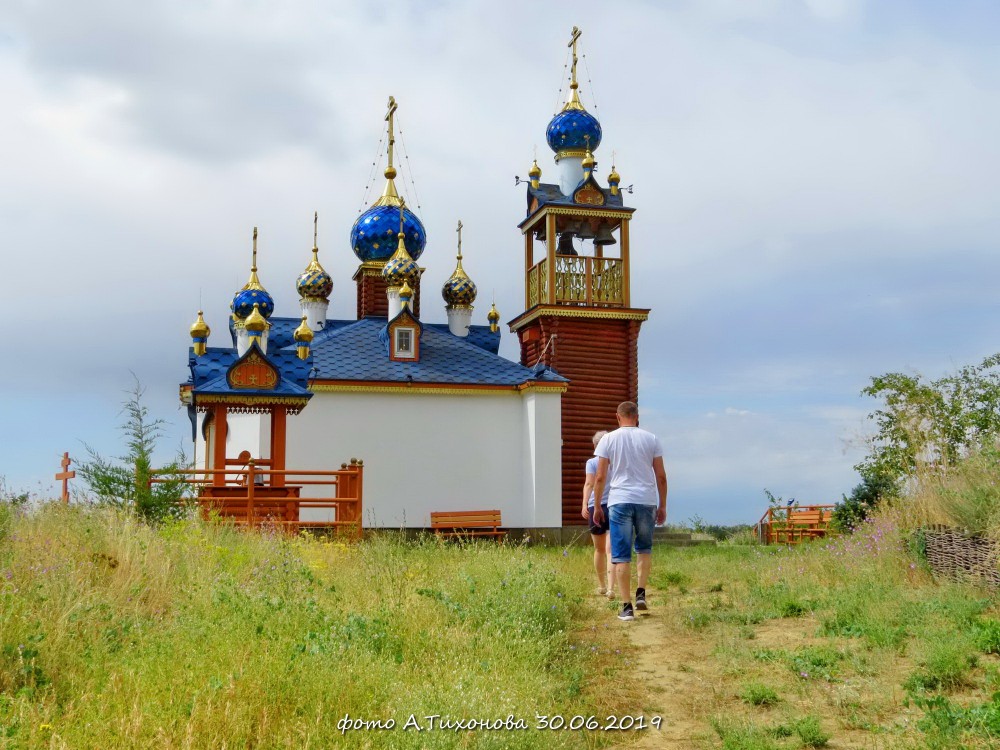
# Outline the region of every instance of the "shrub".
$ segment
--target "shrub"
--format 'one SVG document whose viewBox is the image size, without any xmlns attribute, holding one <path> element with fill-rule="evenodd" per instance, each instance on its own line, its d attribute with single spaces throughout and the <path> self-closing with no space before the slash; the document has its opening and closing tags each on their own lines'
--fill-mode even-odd
<svg viewBox="0 0 1000 750">
<path fill-rule="evenodd" d="M 743 686 L 739 697 L 745 702 L 751 705 L 758 706 L 770 706 L 776 704 L 779 699 L 777 693 L 770 687 L 758 682 L 751 682 Z"/>
<path fill-rule="evenodd" d="M 818 718 L 814 716 L 807 716 L 795 722 L 793 728 L 805 747 L 816 748 L 825 747 L 830 740 L 831 736 L 823 731 Z"/>
</svg>

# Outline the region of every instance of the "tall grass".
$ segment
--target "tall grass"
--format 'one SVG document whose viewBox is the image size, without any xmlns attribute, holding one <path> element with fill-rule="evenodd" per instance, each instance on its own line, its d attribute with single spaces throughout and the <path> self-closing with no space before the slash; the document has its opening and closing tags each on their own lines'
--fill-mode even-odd
<svg viewBox="0 0 1000 750">
<path fill-rule="evenodd" d="M 377 537 L 354 546 L 327 540 L 241 532 L 222 526 L 184 520 L 153 528 L 116 512 L 49 505 L 32 514 L 11 513 L 0 519 L 0 747 L 131 748 L 193 747 L 328 748 L 344 745 L 395 748 L 480 747 L 484 748 L 575 747 L 580 737 L 571 732 L 401 730 L 406 718 L 439 714 L 458 719 L 524 718 L 533 727 L 535 714 L 606 714 L 622 708 L 631 696 L 604 690 L 622 668 L 609 637 L 596 631 L 583 649 L 573 631 L 581 615 L 580 590 L 587 578 L 567 576 L 559 554 L 494 544 L 467 546 Z M 396 722 L 396 729 L 341 732 L 337 722 L 344 717 Z"/>
<path fill-rule="evenodd" d="M 900 501 L 899 505 L 904 517 L 910 525 L 941 524 L 963 528 L 973 533 L 981 533 L 1000 539 L 1000 448 L 986 448 L 964 459 L 946 471 L 922 471 L 914 483 L 913 496 Z"/>
</svg>

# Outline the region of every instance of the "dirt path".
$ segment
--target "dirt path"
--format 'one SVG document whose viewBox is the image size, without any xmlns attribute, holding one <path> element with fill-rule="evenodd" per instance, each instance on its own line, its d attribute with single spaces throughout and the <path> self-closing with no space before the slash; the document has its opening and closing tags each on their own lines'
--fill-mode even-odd
<svg viewBox="0 0 1000 750">
<path fill-rule="evenodd" d="M 634 732 L 620 748 L 667 748 L 671 750 L 703 750 L 710 745 L 711 730 L 705 719 L 717 701 L 713 677 L 707 673 L 712 654 L 708 639 L 685 633 L 668 632 L 667 621 L 676 616 L 676 605 L 672 605 L 669 597 L 656 596 L 650 591 L 650 611 L 638 614 L 634 622 L 619 624 L 636 649 L 636 677 L 647 684 L 648 705 L 641 707 L 646 716 L 660 716 L 663 720 L 660 728 Z"/>
</svg>

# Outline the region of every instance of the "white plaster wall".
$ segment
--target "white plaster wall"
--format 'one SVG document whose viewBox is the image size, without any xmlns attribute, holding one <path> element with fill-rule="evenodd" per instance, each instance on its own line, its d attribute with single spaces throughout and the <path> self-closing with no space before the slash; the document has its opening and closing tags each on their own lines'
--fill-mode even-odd
<svg viewBox="0 0 1000 750">
<path fill-rule="evenodd" d="M 510 392 L 498 395 L 433 395 L 406 393 L 316 393 L 302 413 L 288 418 L 287 462 L 290 469 L 336 469 L 353 457 L 364 460 L 364 527 L 429 527 L 430 511 L 500 509 L 505 527 L 561 526 L 561 422 L 560 395 Z"/>
</svg>

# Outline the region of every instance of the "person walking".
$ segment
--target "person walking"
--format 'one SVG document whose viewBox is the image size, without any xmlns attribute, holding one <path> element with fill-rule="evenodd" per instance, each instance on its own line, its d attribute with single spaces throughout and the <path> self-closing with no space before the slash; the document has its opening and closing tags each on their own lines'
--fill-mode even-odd
<svg viewBox="0 0 1000 750">
<path fill-rule="evenodd" d="M 613 600 L 615 596 L 615 578 L 613 568 L 609 566 L 610 544 L 607 503 L 610 485 L 606 484 L 600 501 L 602 520 L 599 524 L 594 519 L 595 497 L 593 491 L 596 478 L 598 459 L 594 456 L 586 461 L 586 478 L 583 492 L 582 515 L 588 522 L 594 550 L 594 569 L 597 582 L 597 593 Z M 595 433 L 592 439 L 595 447 L 609 431 L 603 430 Z"/>
<path fill-rule="evenodd" d="M 666 518 L 667 478 L 663 463 L 661 443 L 655 435 L 639 427 L 638 406 L 632 402 L 622 402 L 617 409 L 618 429 L 607 434 L 599 442 L 595 450 L 598 461 L 594 490 L 595 497 L 601 497 L 606 484 L 610 486 L 608 504 L 613 563 L 619 591 L 623 601 L 618 618 L 624 621 L 635 620 L 634 610 L 647 610 L 646 587 L 651 567 L 652 538 L 654 525 L 663 523 Z M 637 561 L 638 584 L 633 608 L 630 583 L 633 540 Z M 600 522 L 602 513 L 599 505 L 594 508 L 594 520 Z"/>
</svg>

